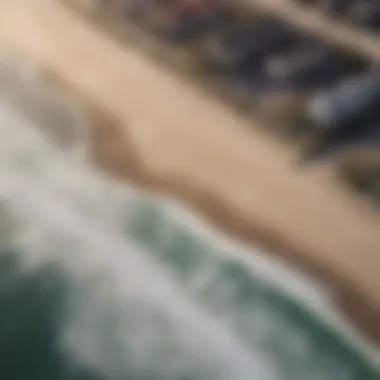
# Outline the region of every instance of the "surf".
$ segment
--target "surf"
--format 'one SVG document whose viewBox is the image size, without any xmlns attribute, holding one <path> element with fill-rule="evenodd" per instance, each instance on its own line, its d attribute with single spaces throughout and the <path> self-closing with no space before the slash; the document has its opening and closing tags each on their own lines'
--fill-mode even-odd
<svg viewBox="0 0 380 380">
<path fill-rule="evenodd" d="M 257 249 L 243 247 L 217 233 L 198 217 L 172 200 L 156 196 L 129 184 L 121 183 L 94 167 L 86 159 L 87 144 L 85 119 L 77 106 L 45 84 L 37 69 L 22 67 L 2 61 L 0 69 L 0 268 L 0 377 L 18 380 L 120 380 L 180 379 L 208 380 L 357 379 L 376 379 L 378 374 L 374 358 L 376 354 L 336 317 L 329 291 L 280 262 L 274 262 Z"/>
</svg>

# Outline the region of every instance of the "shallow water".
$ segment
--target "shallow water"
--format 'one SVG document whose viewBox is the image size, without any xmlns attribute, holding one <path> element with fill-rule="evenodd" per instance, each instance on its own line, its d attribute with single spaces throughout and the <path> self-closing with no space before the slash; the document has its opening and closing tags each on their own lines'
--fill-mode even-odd
<svg viewBox="0 0 380 380">
<path fill-rule="evenodd" d="M 14 102 L 0 99 L 0 379 L 24 380 L 243 380 L 250 379 L 277 380 L 330 380 L 378 379 L 380 373 L 375 365 L 377 357 L 333 315 L 329 293 L 280 263 L 271 262 L 257 250 L 247 251 L 217 235 L 195 217 L 167 200 L 156 198 L 116 182 L 94 170 L 66 142 L 60 145 L 60 137 L 42 128 L 53 123 L 55 119 L 35 117 L 19 105 L 17 93 Z"/>
</svg>

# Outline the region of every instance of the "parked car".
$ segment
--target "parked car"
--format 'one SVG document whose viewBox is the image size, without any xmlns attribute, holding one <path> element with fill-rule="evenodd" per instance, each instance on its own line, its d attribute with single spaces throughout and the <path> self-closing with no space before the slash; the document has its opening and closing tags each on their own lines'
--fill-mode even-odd
<svg viewBox="0 0 380 380">
<path fill-rule="evenodd" d="M 305 113 L 307 126 L 311 132 L 318 136 L 318 143 L 311 151 L 307 152 L 306 156 L 311 159 L 320 157 L 335 150 L 345 144 L 350 143 L 350 144 L 373 139 L 377 132 L 376 128 L 380 121 L 380 73 L 376 72 L 370 72 L 345 81 L 337 86 L 333 89 L 311 97 L 306 104 Z"/>
<path fill-rule="evenodd" d="M 366 120 L 366 118 L 349 127 L 339 129 L 327 134 L 322 134 L 319 139 L 314 140 L 314 145 L 310 146 L 305 150 L 302 158 L 304 162 L 316 161 L 317 160 L 324 159 L 339 155 L 343 151 L 351 151 L 377 148 L 375 149 L 380 149 L 380 119 L 377 114 L 373 120 Z"/>
<path fill-rule="evenodd" d="M 297 130 L 298 126 L 296 123 L 301 115 L 308 97 L 318 91 L 330 88 L 343 79 L 362 71 L 368 66 L 367 62 L 359 58 L 349 56 L 320 42 L 311 40 L 310 43 L 279 56 L 275 55 L 269 58 L 264 66 L 265 74 L 270 77 L 268 81 L 273 85 L 267 87 L 258 103 L 257 111 L 265 113 L 275 127 L 283 133 L 294 138 L 298 135 Z"/>
<path fill-rule="evenodd" d="M 310 41 L 306 46 L 302 46 L 292 51 L 282 55 L 271 57 L 266 64 L 266 68 L 277 81 L 283 83 L 287 86 L 296 90 L 305 92 L 319 90 L 330 86 L 337 82 L 341 79 L 365 69 L 367 65 L 365 60 L 350 55 L 350 56 L 330 47 L 323 43 Z"/>
<path fill-rule="evenodd" d="M 316 91 L 331 87 L 344 78 L 362 71 L 368 66 L 365 60 L 344 53 L 310 37 L 304 36 L 299 42 L 288 49 L 279 53 L 275 50 L 268 55 L 261 66 L 247 66 L 229 75 L 228 79 L 232 82 L 236 92 L 244 93 L 245 99 L 249 99 L 258 106 L 254 110 L 260 113 L 263 108 L 271 119 L 278 120 L 284 115 L 284 120 L 281 124 L 281 131 L 291 130 L 297 117 L 301 110 L 307 96 Z M 270 104 L 270 99 L 274 99 L 272 108 Z"/>
<path fill-rule="evenodd" d="M 307 111 L 308 117 L 312 123 L 317 128 L 328 131 L 338 129 L 342 126 L 354 124 L 359 120 L 373 113 L 380 112 L 380 72 L 376 71 L 363 74 L 342 82 L 330 90 L 319 93 L 312 97 L 308 103 Z"/>
<path fill-rule="evenodd" d="M 212 69 L 222 73 L 228 73 L 232 74 L 247 70 L 250 70 L 261 65 L 262 61 L 266 58 L 268 54 L 275 50 L 285 49 L 290 45 L 296 43 L 300 37 L 293 27 L 275 18 L 264 18 L 241 25 L 237 24 L 229 25 L 225 25 L 214 34 L 208 37 L 203 44 L 202 51 L 204 58 Z"/>
</svg>

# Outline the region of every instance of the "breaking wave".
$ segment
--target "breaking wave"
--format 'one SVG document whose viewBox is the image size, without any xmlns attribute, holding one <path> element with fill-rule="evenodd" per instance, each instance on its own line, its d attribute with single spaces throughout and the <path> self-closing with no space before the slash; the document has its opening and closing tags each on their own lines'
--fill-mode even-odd
<svg viewBox="0 0 380 380">
<path fill-rule="evenodd" d="M 271 261 L 259 250 L 246 250 L 218 235 L 197 218 L 169 200 L 156 197 L 119 183 L 94 169 L 83 158 L 86 142 L 80 126 L 81 117 L 36 80 L 36 75 L 21 77 L 4 64 L 0 68 L 0 84 L 9 83 L 0 88 L 0 378 L 16 380 L 275 380 L 379 379 L 372 352 L 335 314 L 327 291 L 278 262 Z"/>
</svg>

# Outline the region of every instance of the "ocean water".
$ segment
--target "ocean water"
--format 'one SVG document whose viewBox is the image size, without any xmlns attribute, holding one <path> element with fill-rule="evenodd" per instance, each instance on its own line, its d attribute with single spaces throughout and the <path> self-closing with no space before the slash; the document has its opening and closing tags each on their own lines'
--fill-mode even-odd
<svg viewBox="0 0 380 380">
<path fill-rule="evenodd" d="M 171 200 L 160 198 L 116 181 L 92 167 L 85 159 L 86 140 L 82 118 L 72 105 L 54 95 L 49 88 L 42 86 L 35 71 L 27 69 L 15 72 L 13 65 L 2 62 L 0 69 L 0 379 L 9 380 L 347 380 L 374 380 L 380 378 L 379 356 L 360 336 L 347 326 L 334 309 L 332 296 L 329 291 L 279 262 L 272 261 L 260 250 L 244 248 L 215 232 L 203 221 Z"/>
</svg>

